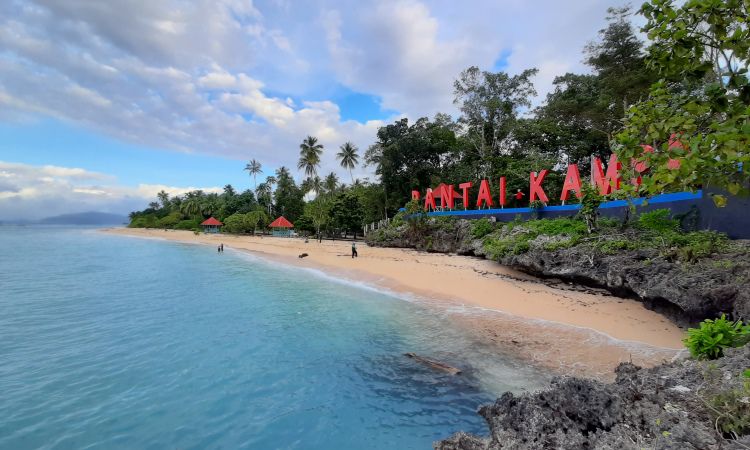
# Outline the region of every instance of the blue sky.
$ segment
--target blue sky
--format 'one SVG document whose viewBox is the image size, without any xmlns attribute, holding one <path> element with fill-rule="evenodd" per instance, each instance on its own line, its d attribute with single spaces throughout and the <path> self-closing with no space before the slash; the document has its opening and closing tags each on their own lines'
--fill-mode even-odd
<svg viewBox="0 0 750 450">
<path fill-rule="evenodd" d="M 347 0 L 314 0 L 296 3 L 289 0 L 121 0 L 104 3 L 81 0 L 11 0 L 0 3 L 0 220 L 31 218 L 92 209 L 124 213 L 146 205 L 160 188 L 177 195 L 195 187 L 213 191 L 229 183 L 243 189 L 251 184 L 242 167 L 251 158 L 259 159 L 268 175 L 281 165 L 295 169 L 299 143 L 307 134 L 317 136 L 326 147 L 320 172 L 349 177 L 334 159 L 339 146 L 350 140 L 363 152 L 373 141 L 378 127 L 402 117 L 416 118 L 442 112 L 457 115 L 452 96 L 452 81 L 468 66 L 517 73 L 532 66 L 540 69 L 535 81 L 541 103 L 555 76 L 569 71 L 584 72 L 581 49 L 604 26 L 607 7 L 620 3 L 602 0 L 582 0 L 574 2 L 503 0 L 448 1 L 388 0 L 370 3 Z M 355 177 L 372 177 L 369 167 L 356 168 Z"/>
</svg>

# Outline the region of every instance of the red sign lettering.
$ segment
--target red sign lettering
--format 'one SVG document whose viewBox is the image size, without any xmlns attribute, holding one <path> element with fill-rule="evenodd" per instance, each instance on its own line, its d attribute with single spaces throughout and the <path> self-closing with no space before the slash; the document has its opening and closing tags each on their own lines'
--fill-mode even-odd
<svg viewBox="0 0 750 450">
<path fill-rule="evenodd" d="M 462 191 L 462 199 L 464 207 L 466 210 L 469 203 L 468 190 L 473 186 L 473 182 L 466 182 L 464 183 L 459 184 L 459 187 Z"/>
<path fill-rule="evenodd" d="M 436 205 L 432 189 L 428 188 L 426 192 L 424 203 L 424 209 L 427 210 L 431 207 L 433 210 L 436 209 Z"/>
<path fill-rule="evenodd" d="M 488 181 L 484 178 L 480 183 L 480 187 L 478 196 L 476 204 L 478 208 L 481 208 L 483 202 L 488 206 L 492 206 L 493 204 Z"/>
<path fill-rule="evenodd" d="M 549 172 L 547 169 L 543 169 L 537 177 L 535 172 L 530 172 L 530 202 L 534 202 L 538 196 L 543 203 L 547 203 L 549 200 L 541 185 L 544 179 Z"/>
<path fill-rule="evenodd" d="M 620 176 L 619 171 L 621 168 L 621 163 L 617 160 L 617 155 L 613 153 L 610 158 L 606 173 L 606 178 L 603 172 L 602 164 L 601 160 L 597 157 L 592 158 L 592 175 L 594 183 L 598 186 L 601 195 L 609 195 L 614 190 L 620 190 Z"/>
<path fill-rule="evenodd" d="M 575 195 L 579 198 L 583 197 L 582 196 L 581 183 L 580 176 L 578 168 L 576 164 L 569 164 L 566 176 L 565 181 L 563 185 L 560 199 L 563 201 L 567 200 L 570 190 L 575 191 Z"/>
<path fill-rule="evenodd" d="M 499 188 L 499 203 L 502 207 L 506 205 L 506 177 L 502 176 L 504 177 L 500 177 Z"/>
</svg>

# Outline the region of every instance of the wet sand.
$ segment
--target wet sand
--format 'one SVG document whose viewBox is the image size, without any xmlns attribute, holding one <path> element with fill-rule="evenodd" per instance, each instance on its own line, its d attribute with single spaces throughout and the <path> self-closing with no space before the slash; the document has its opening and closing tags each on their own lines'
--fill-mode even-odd
<svg viewBox="0 0 750 450">
<path fill-rule="evenodd" d="M 201 234 L 185 231 L 114 228 L 103 231 L 114 234 L 210 245 L 215 249 L 221 243 L 229 250 L 247 251 L 259 256 L 296 266 L 320 270 L 333 276 L 374 286 L 402 295 L 406 294 L 428 307 L 450 315 L 451 320 L 475 334 L 480 342 L 498 346 L 498 352 L 523 359 L 561 374 L 571 374 L 609 380 L 614 377 L 612 370 L 619 362 L 630 361 L 643 366 L 651 366 L 675 357 L 683 347 L 681 341 L 684 331 L 663 316 L 647 309 L 637 301 L 615 297 L 601 291 L 540 280 L 483 259 L 460 256 L 419 252 L 413 250 L 368 247 L 361 241 L 357 244 L 359 258 L 351 259 L 351 242 L 305 240 L 297 238 L 284 238 Z M 307 257 L 299 258 L 300 253 L 308 253 Z"/>
</svg>

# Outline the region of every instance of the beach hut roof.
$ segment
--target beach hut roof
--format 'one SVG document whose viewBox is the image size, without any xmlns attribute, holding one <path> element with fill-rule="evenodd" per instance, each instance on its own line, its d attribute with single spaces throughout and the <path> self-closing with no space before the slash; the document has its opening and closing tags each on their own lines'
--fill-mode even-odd
<svg viewBox="0 0 750 450">
<path fill-rule="evenodd" d="M 294 227 L 293 223 L 292 223 L 284 217 L 280 216 L 269 225 L 269 227 L 276 228 L 292 228 Z"/>
<path fill-rule="evenodd" d="M 209 217 L 211 218 L 207 219 L 201 223 L 201 226 L 221 226 L 224 224 L 213 217 Z"/>
</svg>

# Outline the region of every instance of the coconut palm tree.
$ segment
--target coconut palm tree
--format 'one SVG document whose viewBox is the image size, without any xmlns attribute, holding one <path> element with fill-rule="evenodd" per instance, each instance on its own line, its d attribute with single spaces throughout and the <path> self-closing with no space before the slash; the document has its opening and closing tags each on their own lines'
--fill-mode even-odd
<svg viewBox="0 0 750 450">
<path fill-rule="evenodd" d="M 339 185 L 338 179 L 337 175 L 332 171 L 325 179 L 324 183 L 324 187 L 331 198 L 336 191 Z"/>
<path fill-rule="evenodd" d="M 255 188 L 257 191 L 257 184 L 256 175 L 262 172 L 262 166 L 259 162 L 253 159 L 245 166 L 244 170 L 247 170 L 253 177 Z"/>
<path fill-rule="evenodd" d="M 304 169 L 306 176 L 313 176 L 317 174 L 317 169 L 320 164 L 320 160 L 324 146 L 318 143 L 318 139 L 312 136 L 307 136 L 300 145 L 300 155 L 298 163 L 298 169 Z"/>
<path fill-rule="evenodd" d="M 313 191 L 316 193 L 316 196 L 321 192 L 324 190 L 324 184 L 322 180 L 319 176 L 316 175 L 316 176 L 312 178 L 311 186 Z"/>
<path fill-rule="evenodd" d="M 306 195 L 313 190 L 312 185 L 313 181 L 312 177 L 308 177 L 304 179 L 300 185 L 300 190 L 302 191 L 303 195 Z"/>
<path fill-rule="evenodd" d="M 201 206 L 200 201 L 198 197 L 190 197 L 183 201 L 180 207 L 181 212 L 188 217 L 192 217 L 198 215 L 201 210 Z"/>
<path fill-rule="evenodd" d="M 352 172 L 353 168 L 357 166 L 359 162 L 358 148 L 350 142 L 347 142 L 340 147 L 340 151 L 337 155 L 337 157 L 340 161 L 340 166 L 349 170 L 352 183 L 354 183 L 354 180 Z"/>
<path fill-rule="evenodd" d="M 161 203 L 162 207 L 165 208 L 169 205 L 169 195 L 166 191 L 162 190 L 161 191 L 157 193 L 157 197 Z"/>
<path fill-rule="evenodd" d="M 283 180 L 291 178 L 291 174 L 289 170 L 289 169 L 284 166 L 280 166 L 276 171 L 276 179 L 279 180 Z"/>
</svg>

